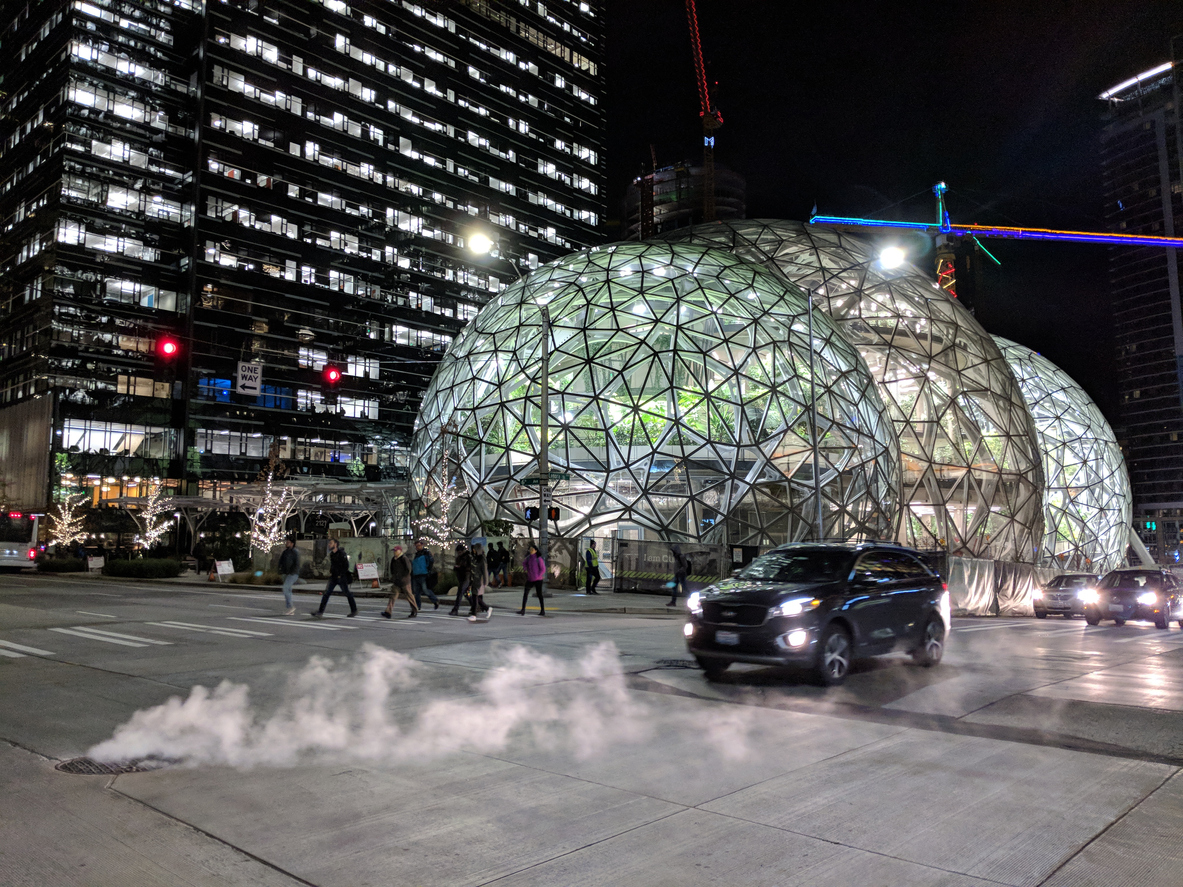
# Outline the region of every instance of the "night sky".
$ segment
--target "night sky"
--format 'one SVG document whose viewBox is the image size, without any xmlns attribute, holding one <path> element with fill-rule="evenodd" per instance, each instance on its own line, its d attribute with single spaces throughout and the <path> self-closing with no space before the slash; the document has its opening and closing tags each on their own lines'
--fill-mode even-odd
<svg viewBox="0 0 1183 887">
<path fill-rule="evenodd" d="M 806 3 L 789 0 L 697 0 L 703 52 L 725 122 L 716 139 L 716 162 L 740 172 L 747 180 L 747 218 L 807 219 L 813 205 L 824 214 L 930 221 L 935 212 L 931 186 L 941 179 L 949 184 L 948 209 L 954 221 L 1102 231 L 1099 137 L 1104 103 L 1095 98 L 1101 91 L 1168 59 L 1170 36 L 1183 33 L 1183 1 L 1090 0 L 1009 2 Z M 987 240 L 986 247 L 1003 262 L 986 270 L 976 315 L 987 329 L 1040 351 L 1080 381 L 1113 423 L 1117 418 L 1105 246 Z M 627 183 L 649 165 L 652 144 L 659 166 L 701 158 L 701 121 L 683 0 L 608 0 L 608 191 L 610 216 L 617 219 Z"/>
</svg>

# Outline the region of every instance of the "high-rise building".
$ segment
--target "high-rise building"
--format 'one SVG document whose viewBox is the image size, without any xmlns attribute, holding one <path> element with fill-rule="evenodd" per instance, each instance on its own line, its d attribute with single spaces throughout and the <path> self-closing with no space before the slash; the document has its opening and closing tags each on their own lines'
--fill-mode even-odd
<svg viewBox="0 0 1183 887">
<path fill-rule="evenodd" d="M 1115 327 L 1120 413 L 1118 435 L 1126 454 L 1133 494 L 1135 525 L 1152 553 L 1172 560 L 1179 552 L 1183 525 L 1183 307 L 1180 288 L 1180 258 L 1175 250 L 1148 247 L 1122 248 L 1109 251 L 1109 269 Z M 1101 139 L 1105 216 L 1110 229 L 1120 233 L 1177 236 L 1183 233 L 1183 157 L 1179 116 L 1180 86 L 1177 66 L 1183 52 L 1183 38 L 1174 38 L 1173 59 L 1128 79 L 1098 96 L 1108 104 Z"/>
<path fill-rule="evenodd" d="M 14 0 L 0 10 L 0 462 L 10 502 L 41 508 L 62 476 L 100 498 L 140 495 L 146 478 L 163 478 L 190 495 L 253 479 L 274 452 L 297 475 L 380 478 L 399 473 L 422 392 L 452 338 L 477 309 L 526 269 L 598 241 L 604 213 L 603 0 Z M 494 242 L 489 255 L 475 256 L 470 241 L 478 231 Z"/>
<path fill-rule="evenodd" d="M 703 166 L 686 161 L 639 176 L 628 186 L 624 200 L 625 240 L 645 239 L 704 222 L 704 181 Z M 713 171 L 715 219 L 722 221 L 742 220 L 746 217 L 746 181 L 742 175 L 717 164 Z"/>
</svg>

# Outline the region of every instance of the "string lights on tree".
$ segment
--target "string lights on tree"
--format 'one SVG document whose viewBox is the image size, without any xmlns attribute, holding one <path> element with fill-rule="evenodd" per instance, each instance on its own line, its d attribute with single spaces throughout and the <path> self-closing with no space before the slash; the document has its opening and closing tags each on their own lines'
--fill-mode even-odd
<svg viewBox="0 0 1183 887">
<path fill-rule="evenodd" d="M 450 476 L 451 464 L 450 439 L 456 432 L 456 425 L 450 421 L 441 427 L 439 441 L 440 457 L 430 473 L 421 498 L 421 515 L 412 523 L 416 538 L 422 538 L 442 548 L 449 542 L 452 535 L 452 527 L 449 520 L 449 514 L 451 507 L 459 495 L 454 476 Z"/>
<path fill-rule="evenodd" d="M 143 531 L 137 539 L 147 548 L 154 547 L 170 526 L 167 512 L 171 512 L 171 498 L 164 495 L 164 490 L 159 478 L 153 478 L 149 483 L 150 493 L 136 516 Z"/>
<path fill-rule="evenodd" d="M 268 465 L 260 473 L 256 480 L 263 487 L 254 512 L 249 512 L 251 524 L 250 548 L 265 554 L 282 544 L 286 534 L 287 521 L 303 497 L 282 482 L 287 473 L 286 465 L 278 458 L 278 442 L 273 442 Z"/>
<path fill-rule="evenodd" d="M 85 493 L 65 494 L 56 506 L 56 512 L 49 515 L 52 525 L 50 529 L 50 543 L 68 551 L 76 544 L 84 540 L 87 535 L 83 528 L 86 513 L 81 509 L 88 497 Z"/>
</svg>

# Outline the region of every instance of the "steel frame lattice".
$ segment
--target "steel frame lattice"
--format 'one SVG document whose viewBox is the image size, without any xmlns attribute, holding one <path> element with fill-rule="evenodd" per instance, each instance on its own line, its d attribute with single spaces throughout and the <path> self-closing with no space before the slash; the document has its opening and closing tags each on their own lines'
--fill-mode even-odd
<svg viewBox="0 0 1183 887">
<path fill-rule="evenodd" d="M 1046 483 L 1044 498 L 1045 536 L 1041 551 L 1041 563 L 1064 570 L 1102 572 L 1124 566 L 1132 512 L 1132 494 L 1124 459 L 1112 429 L 1088 394 L 1070 377 L 1045 357 L 1018 343 L 997 336 L 993 337 L 1017 378 L 1036 427 L 1043 458 Z"/>
<path fill-rule="evenodd" d="M 440 470 L 442 426 L 455 423 L 455 462 L 445 468 L 462 492 L 459 513 L 448 516 L 457 530 L 474 530 L 482 519 L 507 518 L 521 523 L 524 506 L 538 502 L 538 490 L 522 482 L 536 472 L 540 436 L 541 304 L 547 305 L 552 325 L 549 386 L 550 468 L 570 475 L 555 488 L 560 533 L 569 537 L 622 524 L 639 526 L 663 539 L 768 545 L 816 536 L 810 414 L 810 345 L 804 296 L 765 270 L 724 252 L 691 245 L 626 243 L 585 250 L 539 268 L 486 305 L 453 344 L 426 393 L 412 446 L 413 486 L 420 496 Z M 899 505 L 899 456 L 892 424 L 865 364 L 824 313 L 813 312 L 824 536 L 882 538 L 894 532 Z"/>
<path fill-rule="evenodd" d="M 1034 563 L 1043 537 L 1043 472 L 1035 429 L 1015 379 L 997 346 L 972 316 L 913 265 L 889 271 L 877 267 L 872 245 L 861 237 L 797 222 L 748 220 L 702 225 L 663 235 L 667 241 L 715 246 L 773 270 L 783 281 L 811 291 L 867 363 L 893 419 L 901 450 L 904 512 L 899 540 L 922 549 L 945 549 L 953 554 Z"/>
</svg>

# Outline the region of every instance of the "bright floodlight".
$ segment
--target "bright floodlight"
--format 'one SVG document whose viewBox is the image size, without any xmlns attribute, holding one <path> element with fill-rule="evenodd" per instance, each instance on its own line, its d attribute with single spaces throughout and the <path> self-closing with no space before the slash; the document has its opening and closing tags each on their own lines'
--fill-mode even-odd
<svg viewBox="0 0 1183 887">
<path fill-rule="evenodd" d="M 897 246 L 888 246 L 879 253 L 879 263 L 882 268 L 890 270 L 900 267 L 906 261 L 906 254 L 904 250 Z"/>
<path fill-rule="evenodd" d="M 484 233 L 475 233 L 469 239 L 469 247 L 471 251 L 477 254 L 482 255 L 488 254 L 492 249 L 494 244 L 492 239 Z"/>
</svg>

